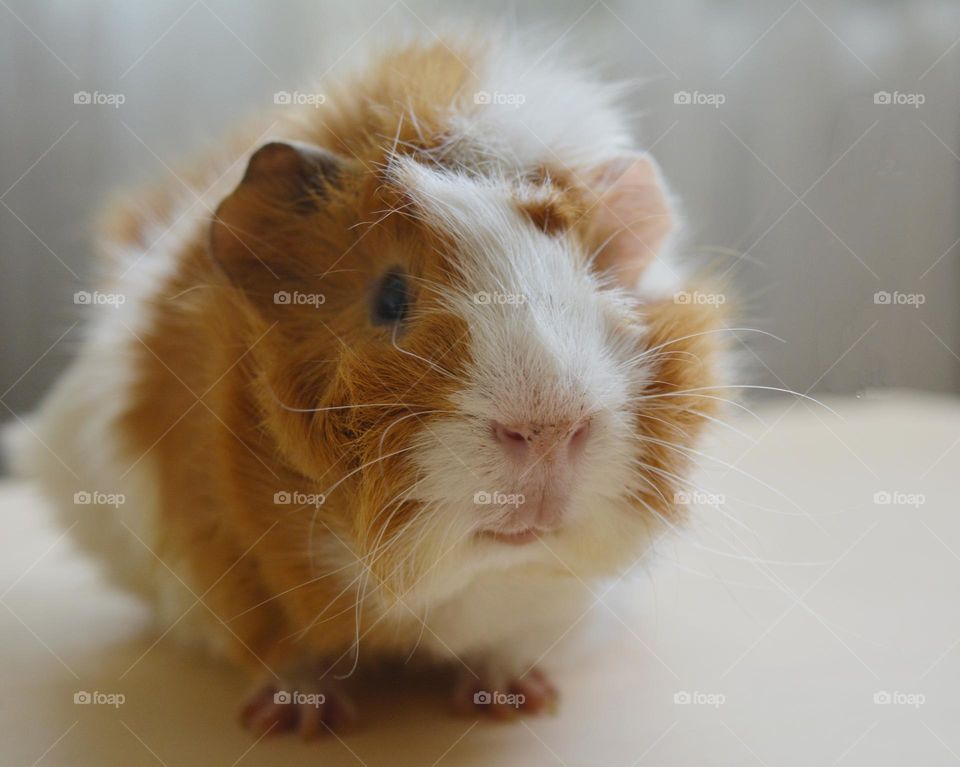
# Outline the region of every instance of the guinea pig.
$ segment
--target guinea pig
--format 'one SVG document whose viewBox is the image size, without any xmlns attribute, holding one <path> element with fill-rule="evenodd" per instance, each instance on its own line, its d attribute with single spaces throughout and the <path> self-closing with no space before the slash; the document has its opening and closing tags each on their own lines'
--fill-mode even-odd
<svg viewBox="0 0 960 767">
<path fill-rule="evenodd" d="M 674 258 L 675 206 L 654 160 L 636 147 L 626 124 L 623 91 L 561 60 L 536 60 L 497 40 L 451 41 L 407 44 L 379 55 L 352 79 L 324 84 L 321 98 L 283 105 L 218 157 L 187 167 L 175 181 L 125 198 L 108 213 L 98 239 L 104 275 L 97 290 L 124 300 L 91 303 L 87 335 L 73 364 L 14 442 L 15 459 L 41 486 L 81 541 L 123 583 L 151 601 L 166 633 L 203 646 L 250 672 L 254 688 L 241 720 L 256 733 L 292 730 L 308 736 L 346 725 L 354 715 L 343 680 L 355 669 L 409 657 L 462 673 L 452 695 L 462 708 L 494 716 L 551 710 L 558 693 L 539 665 L 550 649 L 588 612 L 603 581 L 623 577 L 684 514 L 674 497 L 685 487 L 698 441 L 719 404 L 722 316 L 715 305 L 681 299 L 695 289 Z"/>
</svg>

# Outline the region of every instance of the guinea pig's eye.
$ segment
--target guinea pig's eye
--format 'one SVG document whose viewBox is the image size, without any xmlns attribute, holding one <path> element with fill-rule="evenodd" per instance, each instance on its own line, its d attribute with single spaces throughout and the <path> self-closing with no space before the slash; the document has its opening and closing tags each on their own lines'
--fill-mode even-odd
<svg viewBox="0 0 960 767">
<path fill-rule="evenodd" d="M 403 273 L 398 270 L 393 270 L 384 275 L 376 289 L 373 302 L 373 319 L 375 323 L 380 324 L 396 323 L 404 319 L 408 312 L 410 299 L 408 291 L 407 280 Z"/>
</svg>

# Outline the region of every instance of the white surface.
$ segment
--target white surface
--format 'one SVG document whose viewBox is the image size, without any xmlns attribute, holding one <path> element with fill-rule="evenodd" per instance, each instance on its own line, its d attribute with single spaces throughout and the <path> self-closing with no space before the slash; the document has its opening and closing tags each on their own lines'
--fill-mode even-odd
<svg viewBox="0 0 960 767">
<path fill-rule="evenodd" d="M 167 765 L 171 767 L 290 764 L 445 765 L 563 765 L 585 767 L 644 765 L 951 765 L 960 760 L 960 600 L 960 521 L 956 518 L 960 456 L 960 401 L 902 393 L 861 400 L 829 400 L 837 415 L 796 400 L 755 409 L 764 424 L 742 413 L 730 421 L 744 434 L 727 431 L 709 451 L 734 469 L 714 462 L 699 473 L 702 490 L 724 495 L 730 522 L 716 508 L 700 507 L 695 525 L 670 538 L 620 586 L 603 596 L 581 623 L 588 636 L 570 634 L 547 661 L 564 694 L 559 714 L 500 726 L 447 716 L 436 692 L 422 685 L 363 695 L 361 728 L 339 740 L 305 744 L 289 737 L 256 741 L 236 725 L 236 709 L 246 684 L 229 669 L 182 651 L 149 627 L 146 609 L 108 587 L 50 524 L 32 489 L 9 484 L 0 491 L 3 536 L 0 540 L 0 762 L 4 765 Z M 75 691 L 123 692 L 127 701 L 119 708 L 73 704 Z M 683 691 L 723 695 L 722 706 L 676 705 L 673 696 Z M 874 504 L 875 492 L 922 493 L 919 506 Z M 920 706 L 873 703 L 880 690 L 924 696 Z"/>
</svg>

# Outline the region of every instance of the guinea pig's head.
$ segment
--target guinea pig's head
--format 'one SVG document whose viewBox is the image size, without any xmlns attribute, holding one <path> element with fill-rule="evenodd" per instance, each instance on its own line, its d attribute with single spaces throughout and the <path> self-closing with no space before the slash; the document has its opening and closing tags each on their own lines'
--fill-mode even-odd
<svg viewBox="0 0 960 767">
<path fill-rule="evenodd" d="M 638 286 L 661 255 L 674 225 L 671 208 L 656 166 L 646 155 L 621 156 L 587 169 L 539 168 L 535 173 L 473 172 L 410 153 L 369 165 L 310 146 L 274 142 L 254 153 L 241 185 L 220 206 L 213 225 L 212 253 L 229 277 L 258 342 L 251 356 L 258 417 L 276 445 L 278 460 L 324 499 L 322 506 L 304 508 L 304 553 L 320 551 L 306 537 L 334 534 L 385 599 L 426 600 L 453 591 L 487 569 L 527 565 L 582 576 L 620 572 L 641 557 L 655 531 L 673 524 L 680 512 L 674 502 L 703 422 L 714 409 L 720 314 L 711 303 L 644 297 Z"/>
</svg>

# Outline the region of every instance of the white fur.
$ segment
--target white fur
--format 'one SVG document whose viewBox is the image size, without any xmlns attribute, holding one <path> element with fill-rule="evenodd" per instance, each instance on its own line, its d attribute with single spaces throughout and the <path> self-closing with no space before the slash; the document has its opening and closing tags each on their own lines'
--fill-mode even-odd
<svg viewBox="0 0 960 767">
<path fill-rule="evenodd" d="M 509 189 L 498 184 L 425 169 L 408 159 L 399 171 L 412 195 L 420 200 L 426 212 L 457 237 L 456 267 L 463 282 L 463 290 L 441 298 L 448 309 L 465 320 L 470 332 L 472 365 L 467 375 L 470 385 L 456 396 L 459 412 L 481 425 L 469 443 L 457 438 L 456 455 L 478 457 L 481 468 L 504 460 L 482 428 L 491 420 L 513 423 L 536 419 L 551 421 L 575 420 L 593 413 L 596 427 L 591 437 L 591 451 L 603 456 L 603 447 L 615 448 L 605 431 L 624 437 L 626 425 L 617 419 L 641 371 L 623 368 L 632 351 L 617 342 L 611 328 L 624 318 L 616 293 L 601 293 L 599 283 L 569 239 L 549 236 L 536 229 L 513 205 Z M 429 472 L 428 478 L 452 482 L 449 471 Z M 496 486 L 480 486 L 474 490 L 506 490 Z M 458 487 L 460 497 L 472 484 Z M 621 466 L 620 479 L 630 474 Z M 497 482 L 487 474 L 482 481 Z"/>
<path fill-rule="evenodd" d="M 633 142 L 623 118 L 623 109 L 617 102 L 623 98 L 622 88 L 590 77 L 584 70 L 566 66 L 555 55 L 538 61 L 516 47 L 505 46 L 492 51 L 477 73 L 482 83 L 474 97 L 474 107 L 450 120 L 453 131 L 482 149 L 481 155 L 500 165 L 522 170 L 548 164 L 584 174 L 606 161 L 631 149 Z M 483 103 L 487 94 L 491 103 Z"/>
<path fill-rule="evenodd" d="M 586 584 L 558 573 L 510 569 L 485 573 L 484 577 L 475 579 L 453 599 L 438 603 L 425 616 L 426 629 L 421 632 L 420 649 L 451 662 L 465 664 L 473 673 L 485 677 L 484 681 L 507 683 L 517 678 L 543 659 L 569 632 L 590 608 L 593 595 Z"/>
<path fill-rule="evenodd" d="M 430 627 L 421 645 L 440 654 L 476 656 L 482 649 L 511 669 L 537 659 L 559 635 L 558 626 L 577 618 L 590 591 L 577 579 L 594 577 L 607 563 L 596 563 L 597 552 L 611 540 L 624 543 L 627 555 L 641 556 L 648 543 L 645 532 L 623 525 L 625 492 L 633 488 L 635 473 L 630 464 L 632 431 L 625 408 L 629 397 L 643 385 L 645 367 L 626 364 L 636 350 L 618 341 L 612 329 L 625 318 L 618 293 L 603 290 L 571 239 L 543 234 L 516 208 L 513 186 L 499 174 L 478 177 L 459 172 L 430 169 L 408 158 L 397 158 L 390 170 L 428 220 L 451 235 L 457 246 L 455 264 L 463 289 L 433 299 L 467 321 L 473 362 L 466 375 L 468 385 L 455 396 L 459 415 L 434 424 L 422 434 L 416 457 L 420 476 L 415 497 L 436 510 L 423 518 L 436 566 L 405 601 L 422 610 Z M 503 515 L 502 510 L 476 505 L 475 493 L 516 493 L 502 448 L 491 440 L 489 421 L 572 420 L 592 414 L 592 428 L 587 450 L 578 463 L 575 488 L 562 533 L 546 538 L 543 544 L 514 547 L 475 541 L 475 530 Z"/>
</svg>

